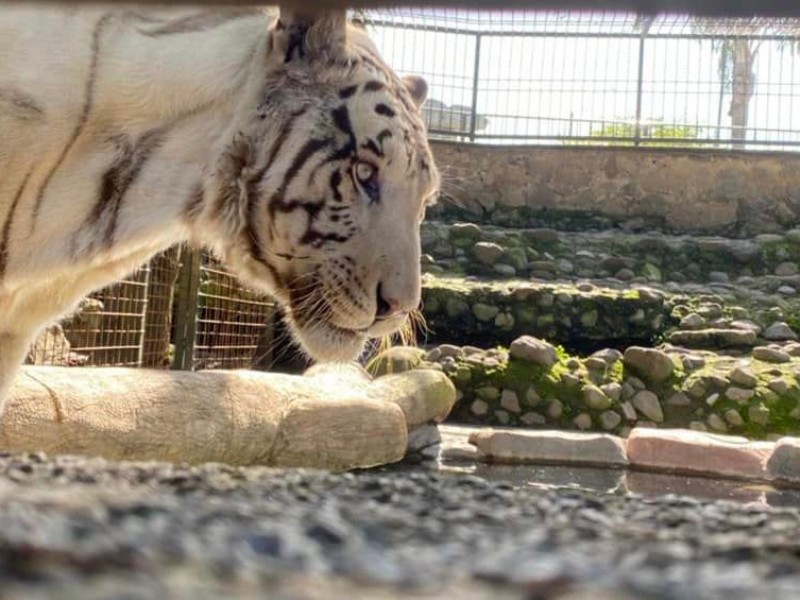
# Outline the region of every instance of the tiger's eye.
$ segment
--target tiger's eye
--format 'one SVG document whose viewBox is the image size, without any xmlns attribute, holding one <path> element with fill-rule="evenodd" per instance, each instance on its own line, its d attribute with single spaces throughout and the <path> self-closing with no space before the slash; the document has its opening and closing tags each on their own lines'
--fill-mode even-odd
<svg viewBox="0 0 800 600">
<path fill-rule="evenodd" d="M 369 183 L 377 173 L 377 169 L 372 165 L 366 162 L 360 162 L 356 164 L 355 169 L 356 178 L 363 184 Z"/>
</svg>

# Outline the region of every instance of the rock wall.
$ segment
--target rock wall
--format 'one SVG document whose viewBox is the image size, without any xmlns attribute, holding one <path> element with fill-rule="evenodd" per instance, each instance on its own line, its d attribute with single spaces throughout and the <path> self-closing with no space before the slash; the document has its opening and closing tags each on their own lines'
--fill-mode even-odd
<svg viewBox="0 0 800 600">
<path fill-rule="evenodd" d="M 431 214 L 435 216 L 517 227 L 550 227 L 573 230 L 598 229 L 619 226 L 632 231 L 658 229 L 666 232 L 709 233 L 738 237 L 783 231 L 800 223 L 800 155 L 777 153 L 749 153 L 653 149 L 568 147 L 564 148 L 534 148 L 483 146 L 435 142 L 433 146 L 437 161 L 444 174 L 444 199 Z"/>
</svg>

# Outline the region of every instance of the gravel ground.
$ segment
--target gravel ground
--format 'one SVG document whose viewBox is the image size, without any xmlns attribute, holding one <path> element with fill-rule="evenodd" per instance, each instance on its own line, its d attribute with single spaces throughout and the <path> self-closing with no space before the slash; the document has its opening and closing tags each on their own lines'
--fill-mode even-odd
<svg viewBox="0 0 800 600">
<path fill-rule="evenodd" d="M 115 463 L 66 457 L 52 459 L 37 455 L 0 456 L 0 596 L 4 599 L 192 598 L 349 599 L 527 599 L 726 598 L 800 598 L 800 510 L 676 497 L 647 498 L 574 490 L 556 490 L 492 481 L 471 475 L 437 473 L 423 468 L 395 468 L 349 474 L 233 468 L 213 464 L 196 468 L 159 464 Z"/>
</svg>

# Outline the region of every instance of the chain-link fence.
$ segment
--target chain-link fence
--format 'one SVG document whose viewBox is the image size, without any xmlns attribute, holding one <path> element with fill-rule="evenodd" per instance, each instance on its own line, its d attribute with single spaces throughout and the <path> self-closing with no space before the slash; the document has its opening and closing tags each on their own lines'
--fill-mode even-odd
<svg viewBox="0 0 800 600">
<path fill-rule="evenodd" d="M 270 364 L 275 306 L 272 300 L 243 286 L 212 257 L 204 253 L 176 247 L 156 257 L 147 265 L 126 279 L 91 295 L 82 302 L 78 311 L 62 324 L 49 327 L 39 335 L 28 356 L 28 363 L 70 366 L 119 366 L 192 369 L 261 367 Z"/>
<path fill-rule="evenodd" d="M 423 109 L 432 136 L 489 143 L 562 144 L 599 144 L 800 150 L 800 19 L 718 19 L 682 16 L 649 16 L 621 13 L 503 11 L 479 12 L 460 9 L 396 9 L 368 11 L 362 16 L 385 58 L 401 73 L 416 73 L 427 77 L 432 97 Z"/>
</svg>

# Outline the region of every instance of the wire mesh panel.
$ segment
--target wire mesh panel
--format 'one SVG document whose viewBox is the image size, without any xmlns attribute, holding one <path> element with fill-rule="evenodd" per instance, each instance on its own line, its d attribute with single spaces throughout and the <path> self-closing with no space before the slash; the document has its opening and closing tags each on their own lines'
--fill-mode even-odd
<svg viewBox="0 0 800 600">
<path fill-rule="evenodd" d="M 97 292 L 84 299 L 75 314 L 63 323 L 50 326 L 41 333 L 33 344 L 28 357 L 29 363 L 47 365 L 140 366 L 142 357 L 142 345 L 149 273 L 146 266 L 124 280 Z"/>
<path fill-rule="evenodd" d="M 273 318 L 275 311 L 274 302 L 263 295 L 246 288 L 210 255 L 203 254 L 200 263 L 199 285 L 197 296 L 197 313 L 194 349 L 193 368 L 200 369 L 227 368 L 248 368 L 265 360 L 264 354 L 269 353 Z"/>
<path fill-rule="evenodd" d="M 449 139 L 499 143 L 597 144 L 690 146 L 696 148 L 734 148 L 796 150 L 800 147 L 800 19 L 716 19 L 669 15 L 655 17 L 624 13 L 506 11 L 480 12 L 458 9 L 396 9 L 367 11 L 365 19 L 384 56 L 400 73 L 417 73 L 428 78 L 431 98 L 422 111 L 432 135 Z"/>
</svg>

